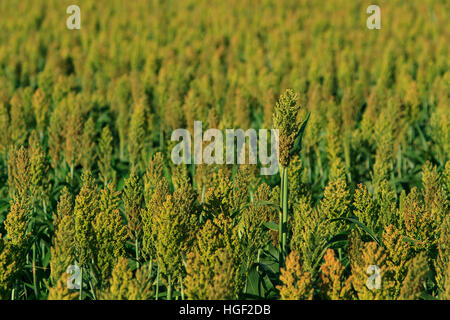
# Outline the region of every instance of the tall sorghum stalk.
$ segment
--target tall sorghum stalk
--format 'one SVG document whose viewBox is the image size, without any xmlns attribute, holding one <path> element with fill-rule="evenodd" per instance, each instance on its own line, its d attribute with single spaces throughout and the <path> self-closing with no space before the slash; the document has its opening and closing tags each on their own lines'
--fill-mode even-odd
<svg viewBox="0 0 450 320">
<path fill-rule="evenodd" d="M 33 242 L 32 249 L 32 267 L 33 281 L 33 285 L 35 297 L 35 299 L 38 299 L 39 295 L 39 292 L 37 283 L 36 266 L 36 242 Z"/>
<path fill-rule="evenodd" d="M 284 261 L 284 257 L 286 256 L 287 230 L 287 226 L 288 204 L 288 168 L 280 166 L 280 171 L 281 180 L 280 199 L 280 206 L 281 210 L 279 216 L 279 256 L 280 262 Z"/>
<path fill-rule="evenodd" d="M 83 268 L 84 267 L 80 266 L 80 276 L 81 282 L 80 280 L 79 296 L 79 300 L 82 300 L 83 283 Z"/>
<path fill-rule="evenodd" d="M 280 195 L 280 207 L 281 211 L 279 215 L 279 265 L 284 266 L 284 258 L 286 253 L 287 235 L 288 196 L 288 167 L 292 156 L 301 150 L 301 140 L 309 115 L 306 118 L 300 125 L 297 120 L 298 114 L 300 107 L 297 102 L 298 98 L 297 94 L 292 90 L 288 89 L 281 96 L 274 109 L 273 120 L 274 127 L 279 130 L 279 161 L 281 182 Z"/>
<path fill-rule="evenodd" d="M 167 300 L 171 300 L 172 298 L 172 282 L 170 274 L 168 277 L 167 295 Z"/>
<path fill-rule="evenodd" d="M 155 300 L 158 300 L 159 296 L 159 284 L 160 272 L 160 268 L 158 264 L 157 270 L 156 285 L 155 283 L 156 289 Z"/>
</svg>

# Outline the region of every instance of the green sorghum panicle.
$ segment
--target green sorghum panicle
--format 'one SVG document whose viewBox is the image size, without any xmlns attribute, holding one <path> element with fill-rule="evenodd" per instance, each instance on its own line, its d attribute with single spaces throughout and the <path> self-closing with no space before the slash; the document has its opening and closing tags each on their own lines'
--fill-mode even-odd
<svg viewBox="0 0 450 320">
<path fill-rule="evenodd" d="M 298 255 L 296 251 L 291 251 L 291 253 L 287 256 L 286 261 L 286 267 L 281 269 L 281 274 L 280 279 L 283 284 L 277 287 L 280 291 L 281 299 L 286 300 L 312 300 L 314 290 L 310 272 L 304 271 L 300 261 L 300 257 Z"/>
<path fill-rule="evenodd" d="M 408 268 L 408 272 L 406 276 L 402 287 L 400 293 L 399 300 L 418 300 L 420 297 L 424 289 L 424 284 L 426 280 L 429 268 L 427 262 L 427 258 L 425 253 L 420 253 L 414 258 L 410 261 Z"/>
<path fill-rule="evenodd" d="M 75 216 L 75 235 L 76 259 L 80 266 L 85 267 L 90 262 L 91 262 L 94 256 L 95 244 L 95 233 L 92 224 L 99 211 L 98 201 L 99 197 L 92 174 L 88 171 L 84 171 L 82 175 L 82 182 L 83 184 L 79 193 L 76 197 L 75 202 L 74 214 Z"/>
<path fill-rule="evenodd" d="M 290 152 L 294 144 L 294 142 L 297 136 L 300 124 L 297 121 L 297 115 L 300 109 L 300 106 L 297 101 L 299 96 L 292 90 L 288 89 L 280 97 L 273 112 L 273 127 L 279 130 L 279 162 L 283 167 L 287 167 L 290 161 Z"/>
<path fill-rule="evenodd" d="M 108 184 L 101 192 L 98 204 L 99 210 L 93 221 L 93 228 L 95 235 L 95 260 L 100 276 L 100 281 L 104 281 L 110 277 L 113 268 L 116 264 L 120 256 L 124 255 L 127 235 L 126 227 L 119 210 L 120 197 L 120 193 L 114 190 L 113 184 Z"/>
<path fill-rule="evenodd" d="M 54 238 L 53 245 L 51 249 L 50 269 L 51 273 L 51 284 L 56 285 L 62 274 L 65 273 L 68 267 L 75 262 L 75 224 L 73 206 L 73 200 L 72 196 L 67 188 L 64 188 L 60 197 L 57 207 L 57 211 L 53 218 L 54 232 Z"/>
</svg>

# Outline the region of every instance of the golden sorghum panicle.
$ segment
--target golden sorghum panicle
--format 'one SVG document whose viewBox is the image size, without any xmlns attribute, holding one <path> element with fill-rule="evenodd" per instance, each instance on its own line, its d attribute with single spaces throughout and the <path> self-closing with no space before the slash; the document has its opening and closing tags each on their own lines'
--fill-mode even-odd
<svg viewBox="0 0 450 320">
<path fill-rule="evenodd" d="M 4 222 L 5 229 L 7 233 L 6 239 L 3 239 L 0 234 L 0 298 L 7 298 L 10 290 L 20 273 L 22 272 L 26 262 L 26 257 L 27 251 L 31 242 L 31 236 L 26 233 L 29 217 L 29 208 L 22 203 L 16 202 L 12 206 Z"/>
<path fill-rule="evenodd" d="M 289 194 L 288 193 L 289 199 L 288 203 L 293 203 L 297 202 L 300 197 L 304 196 L 309 194 L 309 189 L 307 186 L 306 175 L 306 170 L 303 165 L 301 161 L 300 156 L 294 155 L 291 160 L 290 166 L 288 174 Z"/>
<path fill-rule="evenodd" d="M 156 240 L 155 244 L 156 250 L 156 256 L 161 272 L 169 283 L 171 285 L 171 281 L 176 280 L 182 275 L 183 267 L 182 262 L 181 249 L 184 245 L 183 241 L 186 236 L 183 223 L 185 218 L 180 215 L 173 196 L 169 195 L 163 205 L 162 209 L 158 215 L 154 216 L 155 221 L 154 228 L 156 232 Z"/>
<path fill-rule="evenodd" d="M 32 199 L 39 202 L 43 203 L 47 202 L 48 198 L 49 188 L 49 182 L 48 171 L 49 167 L 47 161 L 46 155 L 35 133 L 30 135 L 29 143 L 30 145 L 29 150 L 30 172 L 30 178 L 31 182 L 30 191 Z"/>
<path fill-rule="evenodd" d="M 424 200 L 425 206 L 425 210 L 429 211 L 436 221 L 436 225 L 440 225 L 445 216 L 449 211 L 447 196 L 446 196 L 443 185 L 441 182 L 441 175 L 437 172 L 437 168 L 429 162 L 427 162 L 422 169 L 422 180 L 423 188 L 422 192 Z"/>
<path fill-rule="evenodd" d="M 329 219 L 333 219 L 347 217 L 349 213 L 351 201 L 350 191 L 344 178 L 339 179 L 334 181 L 330 181 L 326 187 L 324 191 L 324 197 L 319 204 L 321 204 L 320 211 L 322 215 Z M 336 233 L 342 230 L 345 226 L 344 222 L 340 221 L 334 221 L 330 226 L 330 230 L 332 233 Z"/>
<path fill-rule="evenodd" d="M 81 267 L 85 267 L 88 262 L 94 257 L 93 252 L 95 249 L 95 233 L 93 229 L 92 222 L 97 215 L 99 210 L 98 203 L 98 194 L 93 177 L 89 171 L 84 171 L 82 175 L 82 180 L 83 184 L 81 189 L 75 200 L 75 206 L 74 210 L 75 220 L 75 240 L 77 261 Z"/>
<path fill-rule="evenodd" d="M 424 250 L 431 254 L 436 244 L 436 236 L 437 222 L 431 211 L 426 210 L 424 204 L 420 198 L 420 194 L 417 188 L 413 187 L 409 194 L 405 199 L 401 209 L 401 213 L 406 233 L 406 235 L 416 240 L 416 250 Z"/>
<path fill-rule="evenodd" d="M 379 247 L 376 242 L 369 242 L 359 247 L 359 251 L 353 244 L 351 248 L 353 257 L 350 261 L 351 269 L 352 273 L 350 277 L 352 285 L 357 295 L 358 299 L 363 300 L 379 300 L 390 299 L 390 292 L 393 285 L 392 281 L 389 277 L 388 268 L 386 261 L 387 258 L 383 248 Z M 380 269 L 381 283 L 381 287 L 370 289 L 366 285 L 368 280 L 371 275 L 367 273 L 368 267 L 374 265 Z"/>
<path fill-rule="evenodd" d="M 232 254 L 226 249 L 217 249 L 217 251 L 212 261 L 212 266 L 205 264 L 198 253 L 193 252 L 188 255 L 187 264 L 187 275 L 184 281 L 186 289 L 185 291 L 189 299 L 194 300 L 227 300 L 235 298 L 234 280 L 236 277 L 236 273 L 240 271 L 235 267 Z"/>
<path fill-rule="evenodd" d="M 30 219 L 31 212 L 30 208 L 26 203 L 20 202 L 16 200 L 12 205 L 9 213 L 8 213 L 4 222 L 4 227 L 6 231 L 7 239 L 15 246 L 22 247 L 27 245 L 30 236 L 27 232 L 28 227 L 28 223 Z"/>
<path fill-rule="evenodd" d="M 163 210 L 163 205 L 167 198 L 170 192 L 169 187 L 167 180 L 162 176 L 161 179 L 155 182 L 156 184 L 152 190 L 150 198 L 146 204 L 146 209 L 142 211 L 142 227 L 143 231 L 142 244 L 142 250 L 145 256 L 151 259 L 155 257 L 156 253 L 156 248 L 155 248 L 158 231 L 156 225 L 156 217 L 160 215 Z"/>
<path fill-rule="evenodd" d="M 155 221 L 154 228 L 156 232 L 156 243 L 155 241 L 157 261 L 162 273 L 166 275 L 166 279 L 176 280 L 183 274 L 183 258 L 191 248 L 198 229 L 200 208 L 197 202 L 197 195 L 185 176 L 184 180 L 179 177 L 177 179 L 180 183 L 177 190 L 171 195 L 167 196 L 162 209 L 158 214 L 154 216 Z"/>
<path fill-rule="evenodd" d="M 424 286 L 429 268 L 427 262 L 427 258 L 424 251 L 410 261 L 408 267 L 408 272 L 404 280 L 400 293 L 399 300 L 418 300 L 421 294 L 424 290 Z"/>
<path fill-rule="evenodd" d="M 393 225 L 388 225 L 384 231 L 382 239 L 385 247 L 387 256 L 386 263 L 388 267 L 390 276 L 394 282 L 391 295 L 393 299 L 397 298 L 400 292 L 401 285 L 406 275 L 408 262 L 412 257 L 412 248 L 411 244 L 405 241 L 404 236 L 402 236 L 399 230 Z"/>
<path fill-rule="evenodd" d="M 163 157 L 161 152 L 157 152 L 151 159 L 147 168 L 146 173 L 144 177 L 144 198 L 147 208 L 154 191 L 159 181 L 163 180 L 164 168 Z"/>
<path fill-rule="evenodd" d="M 98 143 L 98 150 L 97 155 L 98 159 L 97 163 L 99 168 L 101 181 L 103 182 L 105 186 L 111 181 L 112 162 L 113 142 L 113 138 L 111 132 L 108 127 L 104 127 L 101 133 L 100 139 Z"/>
<path fill-rule="evenodd" d="M 442 162 L 449 158 L 450 152 L 450 130 L 448 129 L 450 126 L 450 117 L 448 114 L 448 103 L 442 102 L 442 100 L 432 114 L 430 120 L 429 124 L 431 133 L 430 136 L 434 143 L 432 143 L 432 148 L 436 153 L 438 157 Z"/>
<path fill-rule="evenodd" d="M 440 227 L 440 236 L 437 243 L 438 251 L 437 259 L 434 262 L 436 270 L 436 282 L 438 287 L 440 291 L 440 296 L 444 299 L 450 299 L 450 216 L 447 215 L 444 219 L 443 223 Z"/>
<path fill-rule="evenodd" d="M 0 236 L 0 299 L 5 299 L 9 298 L 9 290 L 13 282 L 15 281 L 16 275 L 20 270 L 22 266 L 20 262 L 15 260 L 20 257 L 19 251 L 15 249 L 11 242 L 4 239 Z"/>
<path fill-rule="evenodd" d="M 63 273 L 59 278 L 57 281 L 55 286 L 50 288 L 49 290 L 47 299 L 50 300 L 75 300 L 78 298 L 79 292 L 74 292 L 69 289 L 67 285 L 67 280 L 68 280 L 70 276 L 71 275 L 67 273 Z"/>
<path fill-rule="evenodd" d="M 379 209 L 378 216 L 379 214 L 379 222 L 384 228 L 391 224 L 398 226 L 402 223 L 399 220 L 399 214 L 397 208 L 397 194 L 395 190 L 390 186 L 387 180 L 382 180 L 379 187 L 376 191 L 375 195 Z"/>
<path fill-rule="evenodd" d="M 14 147 L 13 149 L 9 150 L 8 159 L 8 183 L 10 198 L 13 199 L 21 199 L 21 201 L 27 199 L 29 195 L 31 181 L 30 170 L 30 163 L 28 151 L 23 146 L 18 149 Z"/>
<path fill-rule="evenodd" d="M 325 298 L 335 300 L 350 299 L 352 295 L 351 290 L 351 284 L 349 279 L 345 279 L 344 272 L 344 267 L 341 263 L 336 257 L 335 253 L 333 249 L 327 249 L 326 253 L 324 256 L 324 262 L 320 268 L 321 272 L 320 277 L 321 281 L 320 282 L 321 291 Z"/>
<path fill-rule="evenodd" d="M 348 236 L 348 257 L 350 265 L 354 264 L 358 264 L 361 263 L 361 257 L 360 252 L 363 250 L 364 244 L 361 239 L 360 232 L 356 229 L 352 229 L 354 230 L 351 230 Z"/>
<path fill-rule="evenodd" d="M 75 260 L 75 227 L 72 196 L 66 187 L 64 188 L 60 197 L 57 207 L 57 212 L 53 218 L 53 224 L 55 229 L 53 238 L 54 240 L 51 250 L 50 269 L 51 284 L 55 285 L 60 277 Z"/>
<path fill-rule="evenodd" d="M 211 186 L 205 191 L 204 198 L 204 208 L 205 214 L 213 216 L 219 212 L 223 212 L 231 215 L 234 209 L 234 205 L 232 197 L 233 191 L 233 182 L 230 176 L 230 172 L 226 168 L 221 168 L 211 176 L 211 181 L 212 179 Z"/>
<path fill-rule="evenodd" d="M 277 286 L 277 289 L 280 290 L 281 299 L 286 300 L 311 300 L 313 296 L 314 290 L 312 282 L 310 273 L 304 271 L 300 261 L 300 258 L 296 252 L 292 251 L 286 258 L 286 267 L 281 269 L 280 279 L 284 285 Z"/>
<path fill-rule="evenodd" d="M 255 192 L 253 202 L 249 207 L 244 210 L 241 220 L 241 225 L 242 231 L 241 240 L 244 244 L 245 251 L 246 251 L 245 255 L 247 258 L 247 266 L 254 262 L 258 255 L 260 250 L 270 241 L 270 233 L 264 225 L 263 223 L 272 222 L 274 208 L 262 202 L 266 202 L 270 200 L 270 187 L 263 182 Z"/>
<path fill-rule="evenodd" d="M 109 281 L 109 287 L 104 291 L 99 293 L 99 299 L 106 300 L 136 300 L 138 295 L 138 287 L 133 279 L 133 275 L 131 270 L 128 265 L 128 260 L 123 257 L 119 257 L 117 263 L 112 271 L 112 275 Z"/>
<path fill-rule="evenodd" d="M 238 228 L 233 225 L 233 221 L 223 213 L 219 213 L 213 220 L 207 220 L 202 229 L 198 232 L 196 244 L 194 247 L 194 252 L 197 257 L 194 259 L 200 259 L 196 262 L 192 260 L 190 262 L 202 264 L 202 274 L 213 275 L 217 256 L 221 252 L 218 250 L 222 249 L 230 253 L 234 262 L 233 267 L 235 271 L 231 280 L 232 286 L 232 297 L 237 298 L 244 285 L 243 273 L 237 271 L 240 267 L 243 260 L 243 251 L 242 244 L 238 235 Z M 201 280 L 194 272 L 195 267 L 187 275 L 195 280 Z M 208 285 L 203 283 L 197 285 L 206 287 Z M 212 281 L 210 277 L 203 280 L 205 281 Z"/>
<path fill-rule="evenodd" d="M 231 173 L 229 169 L 225 168 L 220 168 L 217 172 L 213 173 L 211 180 L 211 186 L 205 191 L 204 198 L 204 211 L 207 216 L 215 216 L 221 212 L 230 215 L 239 211 L 242 204 L 246 202 L 248 194 L 248 182 L 244 176 L 242 169 L 238 170 L 234 179 L 231 179 Z"/>
<path fill-rule="evenodd" d="M 152 271 L 150 268 L 153 264 L 143 264 L 140 268 L 136 270 L 134 282 L 137 289 L 137 300 L 148 300 L 154 297 L 154 288 L 153 284 L 155 280 L 155 276 L 152 276 Z"/>
<path fill-rule="evenodd" d="M 237 210 L 240 214 L 242 205 L 246 204 L 248 200 L 248 195 L 249 187 L 254 183 L 255 177 L 254 172 L 250 171 L 250 166 L 240 165 L 235 175 L 232 180 L 232 184 L 231 205 L 232 211 L 234 214 Z"/>
<path fill-rule="evenodd" d="M 99 211 L 93 221 L 93 229 L 95 233 L 96 243 L 95 258 L 96 266 L 100 273 L 100 283 L 110 277 L 112 269 L 116 265 L 118 258 L 124 254 L 126 237 L 126 228 L 119 211 L 119 207 L 120 197 L 119 192 L 115 192 L 113 184 L 110 184 L 102 190 L 98 204 L 99 204 Z"/>
<path fill-rule="evenodd" d="M 376 232 L 380 226 L 379 223 L 378 209 L 372 194 L 369 193 L 366 186 L 362 184 L 359 184 L 355 191 L 353 203 L 354 210 L 353 211 L 354 214 L 358 219 L 361 222 L 374 232 Z"/>
<path fill-rule="evenodd" d="M 279 161 L 282 167 L 288 167 L 290 160 L 290 152 L 294 145 L 295 140 L 297 137 L 300 125 L 297 121 L 297 116 L 301 107 L 297 102 L 298 98 L 297 94 L 291 89 L 287 89 L 284 94 L 281 95 L 274 110 L 273 117 L 273 127 L 279 130 Z"/>
<path fill-rule="evenodd" d="M 189 249 L 190 251 L 195 239 L 195 238 L 200 227 L 200 220 L 199 218 L 202 210 L 201 206 L 198 202 L 198 196 L 197 192 L 193 187 L 186 172 L 182 171 L 178 171 L 172 178 L 177 181 L 175 184 L 176 189 L 173 195 L 173 199 L 179 212 L 178 214 L 183 217 L 184 231 L 186 234 L 182 250 L 182 254 L 186 255 Z"/>
<path fill-rule="evenodd" d="M 445 291 L 442 296 L 442 299 L 449 300 L 450 300 L 450 263 L 447 264 L 447 269 L 445 275 L 445 280 L 444 287 Z"/>
<path fill-rule="evenodd" d="M 318 272 L 319 264 L 322 258 L 323 250 L 330 236 L 330 225 L 324 216 L 321 216 L 317 208 L 312 208 L 308 199 L 304 197 L 299 203 L 294 206 L 294 218 L 292 231 L 291 248 L 292 250 L 297 252 L 301 255 L 303 268 L 311 274 L 312 279 L 316 278 Z"/>
</svg>

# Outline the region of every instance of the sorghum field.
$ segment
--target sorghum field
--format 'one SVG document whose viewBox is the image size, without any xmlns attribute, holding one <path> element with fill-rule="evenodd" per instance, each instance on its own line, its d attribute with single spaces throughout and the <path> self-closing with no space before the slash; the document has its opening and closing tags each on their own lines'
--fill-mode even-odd
<svg viewBox="0 0 450 320">
<path fill-rule="evenodd" d="M 356 0 L 147 0 L 1 0 L 0 5 L 0 299 L 338 299 L 450 299 L 449 132 L 450 57 L 449 0 L 376 0 L 381 9 L 381 29 L 367 29 L 369 2 Z M 179 127 L 193 132 L 194 121 L 202 121 L 204 128 L 279 129 L 279 172 L 274 175 L 260 175 L 260 164 L 173 164 L 171 133 Z M 68 30 L 66 8 L 74 3 L 81 8 L 81 29 Z"/>
</svg>

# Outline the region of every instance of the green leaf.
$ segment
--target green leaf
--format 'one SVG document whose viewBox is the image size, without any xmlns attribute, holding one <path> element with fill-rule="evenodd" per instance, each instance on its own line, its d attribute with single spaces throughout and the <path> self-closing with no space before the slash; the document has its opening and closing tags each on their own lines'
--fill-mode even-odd
<svg viewBox="0 0 450 320">
<path fill-rule="evenodd" d="M 260 284 L 259 274 L 257 270 L 255 265 L 253 265 L 250 269 L 248 274 L 247 283 L 247 288 L 246 293 L 249 294 L 260 297 L 259 282 Z"/>
<path fill-rule="evenodd" d="M 275 231 L 278 231 L 278 224 L 277 224 L 273 222 L 267 222 L 263 224 L 267 229 Z"/>
<path fill-rule="evenodd" d="M 371 230 L 357 219 L 356 217 L 343 217 L 339 218 L 331 219 L 332 222 L 342 220 L 348 222 L 349 222 L 358 226 L 362 229 L 375 241 L 381 246 L 383 246 L 381 242 L 376 236 L 372 230 Z"/>
<path fill-rule="evenodd" d="M 422 241 L 420 241 L 416 239 L 410 237 L 404 236 L 403 235 L 402 241 L 414 244 L 414 245 L 418 245 L 423 244 Z"/>
<path fill-rule="evenodd" d="M 424 292 L 419 296 L 423 299 L 426 300 L 439 300 L 439 299 L 431 295 Z"/>
<path fill-rule="evenodd" d="M 301 151 L 302 147 L 302 142 L 303 134 L 310 116 L 310 112 L 309 111 L 305 119 L 302 123 L 297 134 L 296 139 L 295 139 L 293 148 L 290 151 L 291 156 L 293 154 Z"/>
</svg>

